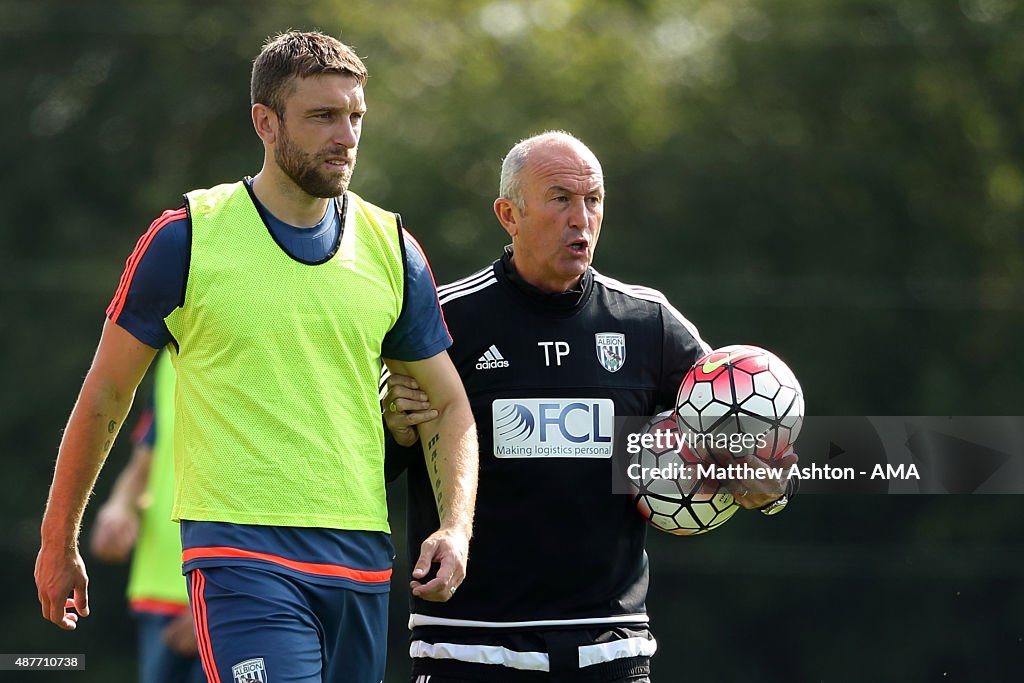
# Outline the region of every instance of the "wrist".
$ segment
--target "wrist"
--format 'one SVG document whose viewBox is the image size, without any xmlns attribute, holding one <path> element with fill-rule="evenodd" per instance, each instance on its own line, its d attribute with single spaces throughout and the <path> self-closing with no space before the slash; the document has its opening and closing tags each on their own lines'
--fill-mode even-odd
<svg viewBox="0 0 1024 683">
<path fill-rule="evenodd" d="M 78 537 L 77 533 L 70 533 L 63 530 L 58 530 L 54 531 L 50 530 L 44 525 L 41 531 L 41 539 L 40 548 L 41 552 L 54 551 L 59 548 L 66 555 L 71 556 L 78 552 Z"/>
<path fill-rule="evenodd" d="M 464 521 L 458 521 L 456 522 L 450 522 L 442 523 L 438 530 L 451 535 L 457 535 L 469 539 L 472 534 L 472 524 Z"/>
<path fill-rule="evenodd" d="M 756 509 L 763 514 L 768 516 L 776 514 L 782 511 L 788 503 L 788 496 L 784 493 L 782 496 Z"/>
</svg>

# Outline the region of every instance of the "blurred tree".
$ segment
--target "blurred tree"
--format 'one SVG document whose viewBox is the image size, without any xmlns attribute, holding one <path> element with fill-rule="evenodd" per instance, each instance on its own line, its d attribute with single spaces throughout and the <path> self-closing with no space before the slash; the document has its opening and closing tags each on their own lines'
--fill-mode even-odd
<svg viewBox="0 0 1024 683">
<path fill-rule="evenodd" d="M 713 0 L 423 0 L 419 2 L 110 0 L 81 2 L 0 0 L 0 88 L 4 93 L 0 182 L 7 219 L 0 233 L 0 286 L 6 323 L 0 343 L 0 428 L 11 482 L 4 493 L 10 531 L 0 543 L 0 559 L 24 586 L 37 544 L 38 519 L 60 430 L 75 397 L 127 254 L 152 219 L 186 190 L 257 172 L 262 152 L 249 124 L 249 64 L 265 36 L 287 28 L 322 28 L 355 45 L 370 69 L 367 123 L 353 189 L 399 212 L 429 252 L 439 281 L 451 281 L 495 257 L 505 240 L 491 213 L 502 154 L 517 140 L 545 128 L 567 128 L 589 143 L 604 163 L 609 196 L 598 268 L 616 277 L 659 287 L 717 345 L 746 341 L 775 349 L 795 367 L 813 414 L 1020 414 L 1021 368 L 1011 362 L 1024 340 L 1024 239 L 1020 228 L 1024 180 L 1024 10 L 1012 0 Z M 684 669 L 702 680 L 830 680 L 865 671 L 864 644 L 892 640 L 902 649 L 888 660 L 892 680 L 939 678 L 942 672 L 998 680 L 1007 662 L 1021 663 L 1021 526 L 1015 498 L 826 500 L 807 497 L 775 523 L 745 516 L 705 539 L 652 539 L 655 619 L 664 637 L 658 672 L 671 681 Z M 104 636 L 124 627 L 111 610 L 121 583 L 97 567 L 100 607 L 82 633 L 66 637 L 41 622 L 29 591 L 0 620 L 0 649 L 88 650 L 92 680 L 118 679 L 131 665 L 112 659 Z M 697 664 L 687 658 L 701 636 L 714 638 L 715 656 Z M 785 643 L 759 651 L 746 647 L 777 625 Z M 742 594 L 708 591 L 708 585 L 752 585 Z M 797 654 L 771 658 L 794 641 L 805 645 Z M 811 599 L 831 605 L 830 613 L 812 612 Z M 761 662 L 780 661 L 778 678 Z M 714 617 L 694 629 L 695 615 Z"/>
</svg>

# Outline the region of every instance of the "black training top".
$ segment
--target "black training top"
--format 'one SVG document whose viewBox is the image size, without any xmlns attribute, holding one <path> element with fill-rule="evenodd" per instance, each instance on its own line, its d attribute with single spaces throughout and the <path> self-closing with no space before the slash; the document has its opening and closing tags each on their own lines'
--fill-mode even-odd
<svg viewBox="0 0 1024 683">
<path fill-rule="evenodd" d="M 503 258 L 471 276 L 439 288 L 441 304 L 454 344 L 448 351 L 465 385 L 479 432 L 480 477 L 468 577 L 448 603 L 412 599 L 412 627 L 437 626 L 480 628 L 460 621 L 491 622 L 483 630 L 493 633 L 495 622 L 529 622 L 511 628 L 576 625 L 644 623 L 648 573 L 645 543 L 646 524 L 627 495 L 613 495 L 609 439 L 614 416 L 648 416 L 672 406 L 682 375 L 709 349 L 692 325 L 655 289 L 624 284 L 588 269 L 577 290 L 552 296 L 519 279 L 507 248 Z M 414 560 L 424 539 L 438 527 L 437 509 L 418 444 L 409 461 L 409 556 Z"/>
</svg>

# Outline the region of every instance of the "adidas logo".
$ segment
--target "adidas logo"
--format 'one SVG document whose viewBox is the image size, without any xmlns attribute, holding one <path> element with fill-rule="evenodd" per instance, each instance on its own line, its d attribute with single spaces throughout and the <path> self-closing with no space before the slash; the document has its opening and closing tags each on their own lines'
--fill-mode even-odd
<svg viewBox="0 0 1024 683">
<path fill-rule="evenodd" d="M 509 362 L 503 358 L 496 346 L 492 344 L 488 350 L 479 358 L 476 364 L 476 369 L 481 370 L 509 367 Z"/>
</svg>

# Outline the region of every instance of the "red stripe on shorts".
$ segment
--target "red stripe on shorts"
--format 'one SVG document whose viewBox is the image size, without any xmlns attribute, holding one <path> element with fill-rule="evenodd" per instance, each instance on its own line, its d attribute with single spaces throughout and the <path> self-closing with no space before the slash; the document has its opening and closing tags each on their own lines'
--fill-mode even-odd
<svg viewBox="0 0 1024 683">
<path fill-rule="evenodd" d="M 221 683 L 213 655 L 208 626 L 207 611 L 204 594 L 205 578 L 200 570 L 193 570 L 192 575 L 192 607 L 200 655 L 204 671 L 209 683 Z"/>
</svg>

